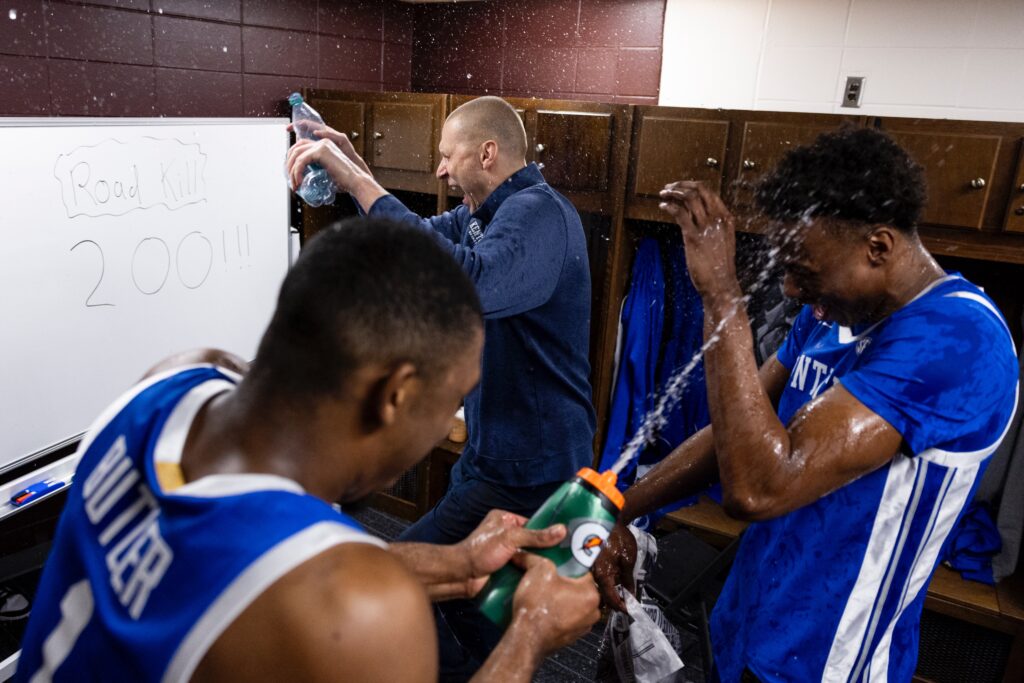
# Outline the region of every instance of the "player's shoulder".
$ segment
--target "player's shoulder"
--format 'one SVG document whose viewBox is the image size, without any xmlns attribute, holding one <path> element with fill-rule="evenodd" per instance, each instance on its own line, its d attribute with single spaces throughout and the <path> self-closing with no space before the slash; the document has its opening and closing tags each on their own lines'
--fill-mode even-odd
<svg viewBox="0 0 1024 683">
<path fill-rule="evenodd" d="M 234 670 L 256 680 L 280 680 L 279 674 L 310 681 L 333 680 L 350 677 L 355 680 L 391 673 L 405 678 L 408 668 L 418 663 L 388 661 L 388 648 L 406 649 L 409 660 L 422 659 L 420 666 L 430 672 L 433 659 L 418 650 L 417 643 L 434 644 L 429 601 L 422 586 L 394 555 L 377 545 L 354 542 L 337 545 L 306 561 L 270 585 L 220 637 L 205 659 L 202 678 L 217 679 L 221 673 Z M 342 661 L 347 663 L 344 672 L 337 669 Z"/>
<path fill-rule="evenodd" d="M 921 334 L 962 344 L 1012 348 L 1011 334 L 1002 313 L 982 289 L 958 275 L 952 275 L 945 278 L 892 317 L 899 328 L 911 329 L 916 328 Z"/>
<path fill-rule="evenodd" d="M 375 607 L 392 607 L 407 601 L 426 600 L 426 595 L 421 585 L 396 556 L 379 546 L 369 543 L 350 542 L 338 545 L 307 561 L 284 577 L 273 588 L 273 598 L 287 606 L 299 601 L 309 601 L 308 609 L 319 611 L 329 618 L 347 621 L 361 614 L 361 610 L 370 607 L 371 617 Z"/>
<path fill-rule="evenodd" d="M 149 368 L 143 376 L 141 381 L 149 380 L 159 377 L 165 377 L 199 365 L 208 365 L 216 367 L 230 377 L 236 380 L 248 371 L 248 364 L 245 360 L 230 352 L 212 348 L 198 348 L 181 352 L 166 358 Z"/>
</svg>

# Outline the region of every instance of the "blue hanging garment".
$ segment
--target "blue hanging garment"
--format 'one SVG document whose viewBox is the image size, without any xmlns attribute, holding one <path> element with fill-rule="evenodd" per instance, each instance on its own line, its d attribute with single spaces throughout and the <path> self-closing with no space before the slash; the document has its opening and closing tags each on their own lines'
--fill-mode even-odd
<svg viewBox="0 0 1024 683">
<path fill-rule="evenodd" d="M 693 285 L 688 272 L 685 253 L 681 239 L 677 237 L 664 245 L 666 280 L 666 318 L 663 337 L 663 349 L 657 375 L 658 391 L 664 391 L 674 377 L 688 365 L 703 345 L 703 306 L 700 296 Z M 703 359 L 686 376 L 678 402 L 674 403 L 668 414 L 666 423 L 654 445 L 641 458 L 641 464 L 653 464 L 660 461 L 679 445 L 710 422 Z"/>
<path fill-rule="evenodd" d="M 664 260 L 658 240 L 647 237 L 640 242 L 633 268 L 631 285 L 621 315 L 621 358 L 615 382 L 607 437 L 600 464 L 602 470 L 612 466 L 649 413 L 654 409 L 672 377 L 685 367 L 702 346 L 703 311 L 700 299 L 688 275 L 681 238 L 668 241 Z M 704 372 L 702 361 L 689 374 L 678 399 L 668 409 L 664 427 L 656 434 L 654 443 L 642 450 L 638 458 L 628 464 L 619 475 L 619 487 L 624 490 L 686 439 L 709 423 Z M 671 505 L 635 521 L 642 528 L 650 528 L 665 514 L 683 505 L 695 502 L 695 496 Z"/>
<path fill-rule="evenodd" d="M 646 415 L 655 406 L 656 366 L 662 338 L 664 291 L 664 279 L 657 239 L 645 238 L 639 243 L 632 271 L 631 284 L 622 310 L 621 353 L 619 367 L 614 387 L 606 441 L 600 464 L 600 471 L 610 468 L 620 456 L 623 447 L 636 432 Z M 636 467 L 635 459 L 619 473 L 618 486 L 623 490 L 633 483 Z"/>
<path fill-rule="evenodd" d="M 657 384 L 659 396 L 664 393 L 674 377 L 686 367 L 700 350 L 703 343 L 703 305 L 699 294 L 694 287 L 688 273 L 685 251 L 680 237 L 675 234 L 663 244 L 666 287 L 665 318 L 662 351 L 657 373 Z M 679 396 L 667 412 L 665 425 L 656 436 L 655 442 L 640 455 L 637 476 L 641 476 L 663 459 L 688 438 L 710 423 L 704 366 L 702 359 L 692 369 L 683 381 Z M 652 529 L 663 516 L 681 507 L 696 503 L 698 496 L 689 496 L 636 520 L 637 527 L 647 530 Z"/>
</svg>

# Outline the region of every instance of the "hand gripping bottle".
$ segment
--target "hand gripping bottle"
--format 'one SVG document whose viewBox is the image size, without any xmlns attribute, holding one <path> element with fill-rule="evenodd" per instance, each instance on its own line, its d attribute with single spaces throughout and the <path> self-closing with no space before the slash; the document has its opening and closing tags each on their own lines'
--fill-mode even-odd
<svg viewBox="0 0 1024 683">
<path fill-rule="evenodd" d="M 317 164 L 311 164 L 306 168 L 303 180 L 295 192 L 310 206 L 315 207 L 333 203 L 336 195 L 337 189 L 326 170 Z M 299 93 L 292 93 L 289 97 L 289 103 L 292 107 L 291 119 L 296 138 L 318 140 L 311 132 L 324 125 L 323 119 L 314 109 L 304 102 Z"/>
<path fill-rule="evenodd" d="M 527 550 L 549 559 L 555 564 L 560 575 L 570 577 L 578 577 L 590 570 L 617 520 L 624 502 L 623 494 L 615 487 L 616 475 L 611 469 L 601 474 L 590 468 L 582 468 L 573 479 L 565 483 L 538 509 L 524 527 L 531 529 L 540 529 L 562 522 L 567 528 L 566 537 L 555 547 Z M 493 574 L 476 599 L 477 606 L 483 614 L 504 630 L 511 621 L 513 595 L 524 572 L 510 563 Z"/>
</svg>

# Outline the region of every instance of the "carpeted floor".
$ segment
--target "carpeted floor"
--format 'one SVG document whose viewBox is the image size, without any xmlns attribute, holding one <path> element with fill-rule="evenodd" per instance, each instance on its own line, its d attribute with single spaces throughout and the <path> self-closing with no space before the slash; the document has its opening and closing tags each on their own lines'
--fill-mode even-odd
<svg viewBox="0 0 1024 683">
<path fill-rule="evenodd" d="M 534 677 L 534 683 L 583 683 L 593 681 L 597 668 L 598 650 L 605 623 L 599 622 L 591 632 L 573 644 L 557 652 L 547 659 Z M 371 508 L 367 508 L 356 512 L 350 512 L 368 531 L 386 540 L 392 540 L 404 530 L 408 523 L 404 520 Z M 684 653 L 685 675 L 681 678 L 688 683 L 704 683 L 704 677 L 700 667 L 695 638 L 691 647 Z M 685 656 L 692 649 L 693 657 L 689 658 Z"/>
</svg>

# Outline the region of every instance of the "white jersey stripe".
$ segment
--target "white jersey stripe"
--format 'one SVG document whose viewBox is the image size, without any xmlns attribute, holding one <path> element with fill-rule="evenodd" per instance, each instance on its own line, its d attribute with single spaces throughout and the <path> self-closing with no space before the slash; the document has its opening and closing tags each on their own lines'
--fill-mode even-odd
<svg viewBox="0 0 1024 683">
<path fill-rule="evenodd" d="M 207 402 L 220 393 L 234 389 L 235 385 L 224 379 L 211 379 L 195 387 L 183 396 L 169 416 L 157 439 L 151 456 L 154 463 L 180 464 L 183 448 L 196 415 Z M 294 481 L 277 475 L 249 473 L 209 475 L 187 483 L 171 491 L 163 491 L 163 495 L 212 498 L 266 491 L 286 491 L 298 494 L 306 493 L 303 487 Z"/>
<path fill-rule="evenodd" d="M 156 462 L 171 463 L 180 463 L 185 442 L 194 419 L 199 410 L 211 399 L 218 394 L 233 389 L 236 385 L 226 380 L 212 379 L 191 389 L 177 404 L 166 421 L 155 444 L 153 458 Z"/>
<path fill-rule="evenodd" d="M 895 547 L 892 551 L 882 584 L 879 588 L 871 615 L 870 623 L 864 637 L 856 663 L 851 673 L 850 680 L 858 680 L 865 666 L 872 654 L 872 642 L 894 579 L 903 550 L 910 532 L 927 476 L 928 462 L 923 462 L 917 469 L 913 490 L 909 500 L 906 504 L 905 511 Z"/>
<path fill-rule="evenodd" d="M 183 371 L 198 368 L 214 368 L 230 376 L 238 377 L 238 375 L 221 367 L 206 363 L 179 366 L 162 372 L 145 379 L 120 396 L 117 400 L 106 408 L 94 422 L 90 425 L 78 447 L 76 452 L 80 457 L 86 451 L 100 431 L 118 414 L 122 411 L 128 403 L 142 392 L 154 384 L 170 376 Z"/>
<path fill-rule="evenodd" d="M 832 641 L 828 658 L 821 679 L 833 683 L 846 681 L 857 660 L 874 604 L 894 547 L 899 536 L 907 502 L 913 492 L 917 471 L 924 461 L 898 454 L 890 464 L 862 564 Z"/>
<path fill-rule="evenodd" d="M 374 537 L 340 523 L 320 522 L 304 529 L 274 546 L 242 572 L 210 605 L 182 641 L 164 673 L 163 683 L 176 683 L 188 681 L 205 654 L 220 635 L 263 591 L 285 574 L 306 561 L 339 544 L 349 542 L 366 543 L 386 548 L 386 544 Z"/>
<path fill-rule="evenodd" d="M 208 475 L 179 487 L 173 491 L 165 494 L 168 497 L 190 497 L 213 498 L 268 491 L 285 491 L 302 495 L 305 491 L 303 487 L 295 481 L 276 475 L 252 473 L 241 473 L 239 474 L 224 474 Z"/>
<path fill-rule="evenodd" d="M 960 298 L 972 300 L 982 305 L 993 314 L 993 315 L 1002 325 L 1010 339 L 1011 344 L 1014 345 L 1014 351 L 1016 354 L 1016 348 L 1010 331 L 1008 325 L 1000 312 L 984 297 L 974 292 L 962 291 L 957 291 L 944 295 L 948 298 Z"/>
<path fill-rule="evenodd" d="M 42 647 L 43 661 L 41 666 L 30 679 L 30 683 L 50 683 L 55 672 L 68 657 L 82 633 L 91 619 L 94 611 L 94 597 L 87 579 L 78 582 L 71 586 L 60 601 L 61 618 L 54 630 L 47 636 Z"/>
<path fill-rule="evenodd" d="M 942 500 L 945 495 L 945 490 L 948 484 L 948 474 L 940 489 L 940 493 L 933 505 L 924 536 L 927 538 Z M 870 657 L 869 664 L 861 677 L 865 683 L 872 681 L 879 673 L 879 668 L 874 665 L 879 660 L 877 648 Z M 888 653 L 886 649 L 885 656 L 885 666 L 881 667 L 882 675 L 879 680 L 884 683 L 887 679 Z M 890 633 L 896 619 L 890 619 L 888 627 L 880 642 L 880 646 L 885 641 L 886 635 Z M 905 577 L 900 595 L 900 602 L 904 599 L 908 582 Z M 915 562 L 920 553 L 921 545 L 920 543 L 915 553 Z M 897 555 L 893 560 L 897 566 L 901 558 Z M 913 517 L 907 522 L 908 526 L 913 523 Z M 913 571 L 913 562 L 907 576 Z M 924 472 L 922 472 L 921 481 L 924 481 Z M 897 613 L 900 608 L 901 602 L 897 607 Z M 880 608 L 885 606 L 880 604 Z M 855 679 L 851 676 L 851 681 Z"/>
<path fill-rule="evenodd" d="M 935 517 L 935 526 L 929 533 L 909 574 L 904 597 L 877 649 L 871 667 L 871 679 L 885 681 L 888 673 L 892 635 L 895 628 L 909 604 L 917 599 L 930 577 L 938 559 L 938 555 L 961 512 L 968 503 L 968 498 L 980 468 L 976 465 L 962 468 L 951 468 L 944 482 L 951 481 L 938 505 L 938 513 Z"/>
<path fill-rule="evenodd" d="M 905 580 L 896 611 L 880 641 L 867 674 L 868 680 L 887 681 L 889 658 L 889 649 L 893 630 L 904 608 L 908 591 L 914 571 L 920 560 L 922 552 L 933 532 L 938 513 L 946 497 L 954 470 L 948 467 L 945 475 L 921 540 L 916 550 L 913 562 Z"/>
</svg>

